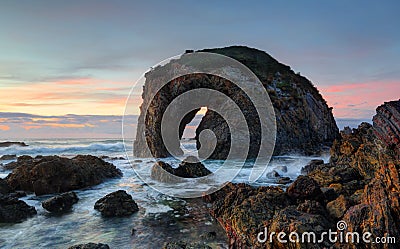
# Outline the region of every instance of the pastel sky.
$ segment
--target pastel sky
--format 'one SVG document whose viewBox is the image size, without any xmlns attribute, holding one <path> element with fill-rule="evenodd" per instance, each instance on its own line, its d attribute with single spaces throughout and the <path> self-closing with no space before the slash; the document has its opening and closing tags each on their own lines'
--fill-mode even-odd
<svg viewBox="0 0 400 249">
<path fill-rule="evenodd" d="M 0 120 L 10 113 L 27 113 L 41 116 L 90 115 L 122 115 L 127 96 L 133 84 L 145 71 L 158 62 L 181 53 L 186 49 L 197 49 L 235 45 L 245 45 L 263 50 L 308 78 L 314 83 L 333 108 L 335 117 L 343 119 L 371 119 L 376 107 L 386 101 L 400 98 L 400 14 L 400 1 L 242 1 L 85 1 L 22 1 L 3 0 L 0 9 Z M 4 120 L 0 124 L 0 136 L 15 135 L 16 131 Z M 70 130 L 65 126 L 57 129 Z"/>
</svg>

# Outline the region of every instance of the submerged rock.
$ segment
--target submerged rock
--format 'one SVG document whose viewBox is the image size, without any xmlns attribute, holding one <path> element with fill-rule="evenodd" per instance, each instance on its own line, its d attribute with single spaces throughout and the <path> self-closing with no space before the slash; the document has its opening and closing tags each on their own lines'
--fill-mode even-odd
<svg viewBox="0 0 400 249">
<path fill-rule="evenodd" d="M 8 141 L 6 142 L 0 142 L 0 147 L 5 147 L 16 146 L 20 146 L 22 147 L 29 146 L 23 142 L 12 142 Z"/>
<path fill-rule="evenodd" d="M 102 198 L 97 201 L 94 206 L 94 209 L 100 211 L 103 216 L 108 217 L 118 217 L 127 216 L 132 214 L 138 211 L 139 209 L 136 203 L 132 198 L 132 196 L 128 194 L 123 190 L 119 190 L 108 194 Z"/>
<path fill-rule="evenodd" d="M 14 223 L 21 222 L 26 219 L 36 214 L 37 212 L 35 208 L 26 204 L 25 202 L 16 198 L 7 196 L 2 196 L 4 197 L 0 197 L 0 223 Z"/>
<path fill-rule="evenodd" d="M 330 108 L 319 92 L 308 79 L 293 72 L 290 67 L 280 63 L 266 53 L 256 49 L 240 46 L 234 46 L 225 48 L 207 49 L 198 52 L 207 52 L 221 54 L 237 60 L 247 66 L 259 78 L 270 97 L 276 117 L 277 125 L 277 133 L 275 149 L 275 155 L 293 152 L 304 154 L 313 154 L 318 153 L 326 146 L 330 146 L 339 133 Z M 190 90 L 201 88 L 208 88 L 223 93 L 236 103 L 241 110 L 249 124 L 250 142 L 248 158 L 256 158 L 259 150 L 261 135 L 261 126 L 257 112 L 248 96 L 233 83 L 216 75 L 196 74 L 185 75 L 174 79 L 159 90 L 160 84 L 165 82 L 165 75 L 172 75 L 177 70 L 184 69 L 185 55 L 181 59 L 174 60 L 165 65 L 154 68 L 145 75 L 146 79 L 142 94 L 143 102 L 138 122 L 137 135 L 134 144 L 134 155 L 138 157 L 154 157 L 161 158 L 170 156 L 164 144 L 161 135 L 161 120 L 168 105 L 179 95 Z M 230 150 L 231 137 L 227 123 L 218 113 L 208 109 L 196 130 L 196 138 L 198 150 L 202 146 L 210 147 L 207 143 L 200 145 L 199 136 L 201 132 L 207 129 L 211 130 L 217 139 L 216 146 L 209 159 L 226 159 Z M 186 125 L 192 121 L 199 109 L 195 109 L 186 115 L 180 123 L 178 133 L 181 138 Z M 173 150 L 179 151 L 178 144 Z"/>
<path fill-rule="evenodd" d="M 33 192 L 37 195 L 60 193 L 78 189 L 98 184 L 109 178 L 118 177 L 122 176 L 121 171 L 111 164 L 97 157 L 88 155 L 79 155 L 71 159 L 55 156 L 39 156 L 35 158 L 29 157 L 19 157 L 16 163 L 16 167 L 10 175 L 6 179 L 8 183 L 13 189 Z"/>
<path fill-rule="evenodd" d="M 110 249 L 110 248 L 107 244 L 97 243 L 88 243 L 84 244 L 80 244 L 69 247 L 68 249 Z"/>
<path fill-rule="evenodd" d="M 196 242 L 192 243 L 181 241 L 177 241 L 179 242 L 167 242 L 163 247 L 163 249 L 213 249 L 209 246 L 201 243 Z"/>
<path fill-rule="evenodd" d="M 73 204 L 77 203 L 79 199 L 76 194 L 76 193 L 71 191 L 71 192 L 64 193 L 50 198 L 42 202 L 42 207 L 48 211 L 51 212 L 59 213 L 68 211 L 72 208 Z"/>
</svg>

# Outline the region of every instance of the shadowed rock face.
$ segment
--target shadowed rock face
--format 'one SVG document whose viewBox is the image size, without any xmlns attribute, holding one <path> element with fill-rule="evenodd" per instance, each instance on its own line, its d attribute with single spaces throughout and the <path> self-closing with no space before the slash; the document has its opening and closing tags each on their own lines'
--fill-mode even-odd
<svg viewBox="0 0 400 249">
<path fill-rule="evenodd" d="M 138 211 L 139 209 L 136 203 L 132 198 L 132 196 L 127 193 L 123 190 L 118 190 L 107 195 L 95 202 L 94 209 L 95 209 L 101 212 L 102 216 L 107 217 L 119 217 L 128 216 Z"/>
<path fill-rule="evenodd" d="M 42 202 L 42 207 L 48 211 L 51 212 L 60 213 L 65 212 L 70 210 L 74 204 L 78 202 L 79 198 L 77 197 L 76 193 L 71 191 L 71 192 L 64 193 L 50 198 Z"/>
<path fill-rule="evenodd" d="M 308 79 L 295 73 L 287 66 L 280 63 L 263 51 L 246 47 L 235 46 L 224 48 L 203 50 L 199 52 L 210 52 L 224 55 L 237 60 L 242 63 L 255 73 L 269 94 L 275 111 L 277 127 L 277 134 L 275 150 L 275 155 L 293 152 L 304 154 L 311 154 L 318 153 L 325 146 L 330 146 L 334 139 L 338 137 L 338 129 L 334 120 L 331 110 L 317 90 Z M 166 108 L 177 96 L 190 90 L 205 87 L 210 88 L 229 96 L 239 107 L 249 125 L 250 141 L 249 158 L 254 158 L 258 155 L 261 134 L 259 118 L 255 109 L 247 95 L 231 82 L 217 76 L 202 74 L 195 74 L 178 77 L 163 87 L 152 101 L 150 98 L 162 81 L 167 78 L 181 61 L 176 60 L 161 67 L 156 68 L 145 75 L 146 79 L 142 95 L 143 103 L 139 119 L 136 139 L 134 143 L 134 155 L 138 157 L 147 157 L 151 154 L 156 157 L 165 157 L 170 156 L 162 141 L 161 134 L 161 120 Z M 196 138 L 198 142 L 200 132 L 206 129 L 212 130 L 217 138 L 217 143 L 214 151 L 209 158 L 216 159 L 226 159 L 230 148 L 231 138 L 229 127 L 222 117 L 212 110 L 208 110 L 196 130 Z M 179 128 L 179 135 L 182 136 L 184 128 L 194 117 L 198 110 L 192 110 L 181 122 Z M 147 113 L 143 113 L 143 106 L 149 106 Z M 145 150 L 146 141 L 151 152 Z"/>
<path fill-rule="evenodd" d="M 98 184 L 109 178 L 122 176 L 122 172 L 113 165 L 94 156 L 86 155 L 79 155 L 71 159 L 55 156 L 38 156 L 34 158 L 27 156 L 21 157 L 14 163 L 12 163 L 14 169 L 12 173 L 7 176 L 6 181 L 13 190 L 21 190 L 33 192 L 37 195 L 56 193 L 60 193 L 78 189 Z"/>
<path fill-rule="evenodd" d="M 26 204 L 25 202 L 16 198 L 7 196 L 0 196 L 0 223 L 14 223 L 21 222 L 29 217 L 30 217 L 36 214 L 37 212 L 35 208 Z"/>
<path fill-rule="evenodd" d="M 394 101 L 388 102 L 382 105 L 377 108 L 377 113 L 373 119 L 374 127 L 376 136 L 377 136 L 388 146 L 396 150 L 398 155 L 400 155 L 400 100 L 398 101 Z"/>
<path fill-rule="evenodd" d="M 301 176 L 284 191 L 275 187 L 261 187 L 255 188 L 245 184 L 229 184 L 215 193 L 204 197 L 205 201 L 212 203 L 210 210 L 211 214 L 218 220 L 227 232 L 232 248 L 378 248 L 393 249 L 398 248 L 397 244 L 384 244 L 364 243 L 361 238 L 359 243 L 342 243 L 330 244 L 327 239 L 325 244 L 299 243 L 282 244 L 275 239 L 270 243 L 258 243 L 256 235 L 266 227 L 269 232 L 279 232 L 284 231 L 287 235 L 291 232 L 303 233 L 312 231 L 318 234 L 329 229 L 336 231 L 336 223 L 342 220 L 347 223 L 347 232 L 358 232 L 361 237 L 363 233 L 368 232 L 372 234 L 371 239 L 386 236 L 394 237 L 398 240 L 400 233 L 400 165 L 397 147 L 393 147 L 390 138 L 396 136 L 383 134 L 399 134 L 399 129 L 389 125 L 397 118 L 394 110 L 389 118 L 382 118 L 383 114 L 388 117 L 386 110 L 399 105 L 400 101 L 386 103 L 378 108 L 374 121 L 374 126 L 367 123 L 361 123 L 357 129 L 345 129 L 334 143 L 331 149 L 331 161 L 326 163 L 314 161 L 307 165 L 303 171 L 308 176 Z"/>
</svg>

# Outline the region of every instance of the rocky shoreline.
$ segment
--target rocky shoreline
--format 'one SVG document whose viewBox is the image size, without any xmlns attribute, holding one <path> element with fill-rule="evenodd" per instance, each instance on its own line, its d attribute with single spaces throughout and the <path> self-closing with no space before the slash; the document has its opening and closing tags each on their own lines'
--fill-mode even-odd
<svg viewBox="0 0 400 249">
<path fill-rule="evenodd" d="M 305 243 L 295 242 L 287 244 L 279 242 L 275 236 L 270 242 L 262 243 L 256 238 L 266 227 L 268 231 L 285 232 L 286 236 L 292 232 L 300 233 L 312 231 L 319 234 L 330 229 L 334 231 L 340 231 L 337 226 L 339 221 L 345 222 L 348 232 L 371 233 L 371 238 L 386 237 L 393 237 L 398 239 L 400 234 L 400 185 L 398 141 L 399 127 L 399 100 L 386 103 L 377 108 L 377 113 L 374 117 L 374 126 L 364 122 L 356 129 L 345 128 L 331 148 L 331 158 L 329 163 L 313 162 L 305 167 L 302 171 L 307 175 L 298 177 L 286 190 L 276 187 L 261 187 L 255 188 L 245 184 L 230 184 L 213 194 L 204 196 L 204 200 L 211 205 L 210 212 L 220 223 L 226 231 L 229 241 L 230 248 L 391 248 L 397 248 L 396 244 L 377 244 L 360 242 L 356 243 L 332 243 L 326 240 L 322 243 Z"/>
</svg>

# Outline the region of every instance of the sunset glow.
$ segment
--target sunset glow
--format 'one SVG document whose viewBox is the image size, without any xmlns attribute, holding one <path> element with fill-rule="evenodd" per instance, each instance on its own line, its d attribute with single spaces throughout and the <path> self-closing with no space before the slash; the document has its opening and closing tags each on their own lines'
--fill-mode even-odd
<svg viewBox="0 0 400 249">
<path fill-rule="evenodd" d="M 23 131 L 38 132 L 54 130 L 73 134 L 74 130 L 96 129 L 98 124 L 110 125 L 109 119 L 99 117 L 96 123 L 83 119 L 78 123 L 69 123 L 64 120 L 67 114 L 86 115 L 115 115 L 121 117 L 124 113 L 126 100 L 135 82 L 150 68 L 159 62 L 182 53 L 187 49 L 199 49 L 237 45 L 244 45 L 265 51 L 282 63 L 286 64 L 312 81 L 332 108 L 336 119 L 354 118 L 361 119 L 371 119 L 376 107 L 386 101 L 398 99 L 400 90 L 400 72 L 397 61 L 400 56 L 398 9 L 376 2 L 367 2 L 360 8 L 358 3 L 343 1 L 288 4 L 284 2 L 232 3 L 228 5 L 221 3 L 200 4 L 189 1 L 177 3 L 161 2 L 156 3 L 129 1 L 113 3 L 107 1 L 63 2 L 40 0 L 29 8 L 17 1 L 8 1 L 2 4 L 0 11 L 0 29 L 3 35 L 0 41 L 0 132 L 4 137 L 17 135 Z M 37 115 L 31 120 L 20 119 L 18 125 L 3 119 L 11 113 Z M 131 115 L 139 114 L 141 86 L 136 86 L 137 99 L 128 103 L 133 106 Z M 114 131 L 121 127 L 109 127 Z M 240 12 L 241 19 L 234 14 Z"/>
</svg>

